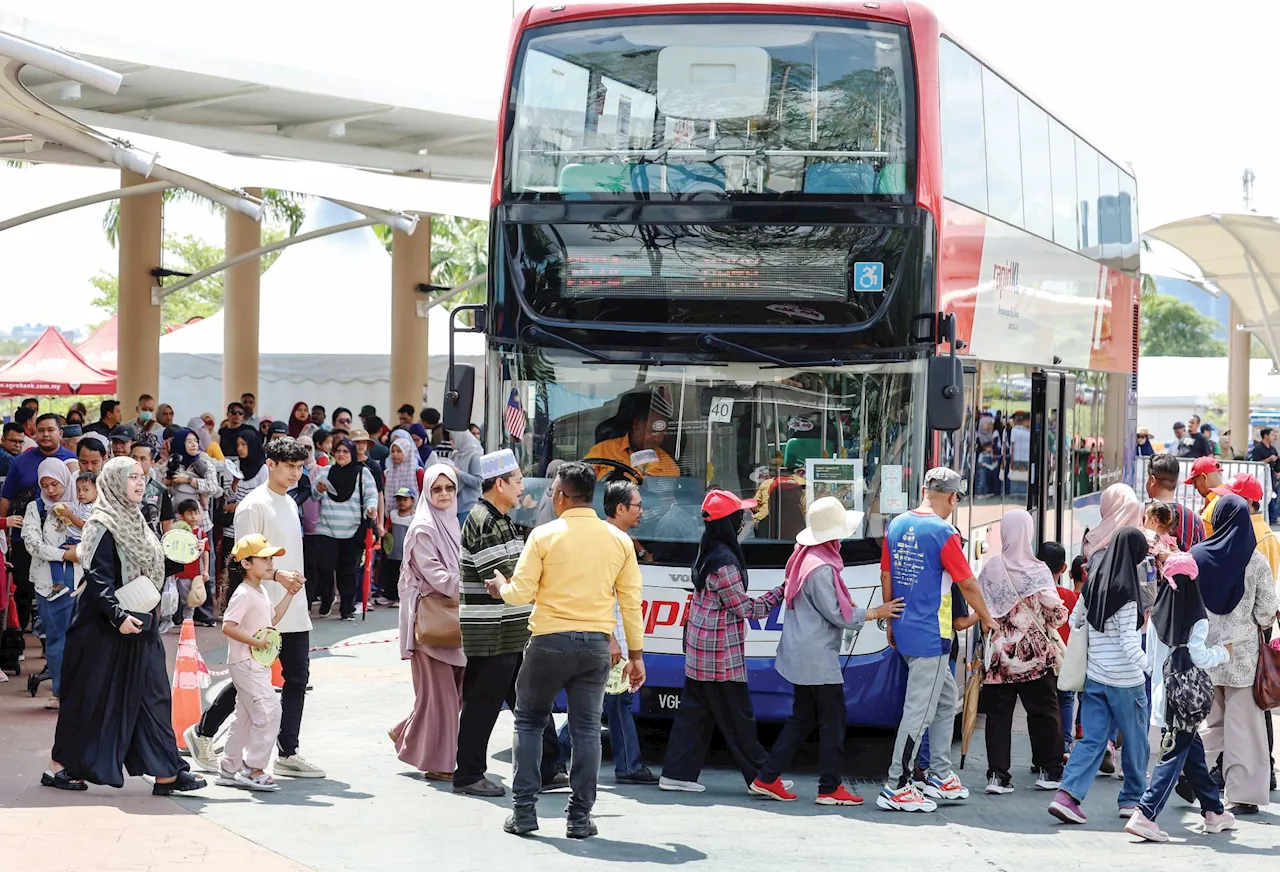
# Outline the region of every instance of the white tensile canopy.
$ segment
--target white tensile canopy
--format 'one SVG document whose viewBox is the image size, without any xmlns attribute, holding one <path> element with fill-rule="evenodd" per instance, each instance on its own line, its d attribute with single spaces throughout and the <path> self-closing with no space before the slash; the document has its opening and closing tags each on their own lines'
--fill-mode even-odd
<svg viewBox="0 0 1280 872">
<path fill-rule="evenodd" d="M 339 405 L 354 409 L 372 403 L 385 420 L 395 420 L 390 405 L 389 365 L 391 294 L 391 257 L 373 231 L 366 227 L 326 236 L 286 249 L 262 276 L 260 303 L 260 373 L 258 407 L 261 414 L 285 418 L 295 402 L 320 403 L 330 412 Z M 174 404 L 179 422 L 207 411 L 222 419 L 222 363 L 224 316 L 222 311 L 163 336 L 160 341 L 161 397 Z M 429 405 L 440 406 L 448 367 L 449 312 L 438 305 L 430 310 L 428 341 L 430 361 Z M 483 401 L 484 338 L 479 334 L 459 334 L 455 341 L 456 360 L 477 367 L 477 411 Z M 357 220 L 361 217 L 347 208 L 318 199 L 300 233 Z"/>
</svg>

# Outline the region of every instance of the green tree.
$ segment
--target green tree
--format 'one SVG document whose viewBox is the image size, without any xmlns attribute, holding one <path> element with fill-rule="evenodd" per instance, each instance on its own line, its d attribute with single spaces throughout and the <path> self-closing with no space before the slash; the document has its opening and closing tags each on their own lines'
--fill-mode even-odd
<svg viewBox="0 0 1280 872">
<path fill-rule="evenodd" d="M 1213 336 L 1219 324 L 1214 319 L 1200 314 L 1192 305 L 1180 301 L 1169 295 L 1156 293 L 1144 295 L 1141 306 L 1141 334 L 1140 351 L 1143 356 L 1213 357 L 1226 355 L 1226 344 Z"/>
<path fill-rule="evenodd" d="M 305 218 L 304 199 L 301 195 L 275 189 L 264 189 L 262 196 L 264 204 L 264 224 L 287 226 L 289 236 L 296 235 Z M 163 202 L 181 201 L 202 203 L 216 213 L 224 213 L 224 207 L 202 196 L 182 188 L 168 188 L 162 193 Z M 120 213 L 120 204 L 118 200 L 109 205 L 103 219 L 103 230 L 110 244 L 114 249 L 118 240 Z"/>
<path fill-rule="evenodd" d="M 431 284 L 454 287 L 485 272 L 487 268 L 489 226 L 487 221 L 447 216 L 431 218 Z M 469 289 L 444 303 L 445 308 L 451 309 L 458 305 L 484 302 L 487 288 L 480 285 Z M 390 254 L 393 246 L 393 230 L 385 225 L 374 225 L 374 230 Z"/>
<path fill-rule="evenodd" d="M 162 307 L 162 324 L 167 325 L 182 324 L 196 317 L 208 317 L 222 308 L 224 300 L 224 272 L 218 272 L 166 297 Z M 184 272 L 196 273 L 222 262 L 225 258 L 224 249 L 188 234 L 180 237 L 174 234 L 167 234 L 162 245 L 169 268 Z M 117 313 L 119 300 L 117 275 L 105 272 L 101 272 L 88 280 L 99 293 L 90 303 L 108 314 Z M 283 227 L 263 229 L 263 245 L 284 239 L 287 233 Z M 281 253 L 277 251 L 261 256 L 261 271 L 265 272 Z"/>
</svg>

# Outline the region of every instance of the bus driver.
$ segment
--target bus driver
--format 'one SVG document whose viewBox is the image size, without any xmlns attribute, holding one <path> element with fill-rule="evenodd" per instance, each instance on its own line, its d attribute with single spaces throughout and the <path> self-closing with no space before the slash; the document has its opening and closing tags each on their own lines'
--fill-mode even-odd
<svg viewBox="0 0 1280 872">
<path fill-rule="evenodd" d="M 649 393 L 624 394 L 620 401 L 618 413 L 613 418 L 615 432 L 627 428 L 623 435 L 603 440 L 592 447 L 584 459 L 605 459 L 622 463 L 644 475 L 676 477 L 681 474 L 677 464 L 661 446 L 669 430 L 669 414 L 664 414 L 659 403 L 659 408 L 653 408 L 653 395 Z M 618 469 L 610 465 L 596 464 L 597 479 L 603 479 Z"/>
</svg>

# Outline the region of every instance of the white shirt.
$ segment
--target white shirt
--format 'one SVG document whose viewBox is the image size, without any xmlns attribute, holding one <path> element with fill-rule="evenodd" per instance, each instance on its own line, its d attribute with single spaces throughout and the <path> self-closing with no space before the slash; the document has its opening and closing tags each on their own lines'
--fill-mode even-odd
<svg viewBox="0 0 1280 872">
<path fill-rule="evenodd" d="M 297 504 L 289 496 L 277 494 L 270 489 L 269 483 L 264 482 L 240 501 L 235 510 L 234 534 L 236 540 L 255 533 L 265 536 L 270 544 L 285 549 L 285 553 L 273 559 L 276 569 L 302 573 L 304 564 L 302 530 Z M 292 600 L 285 614 L 276 626 L 283 633 L 310 631 L 312 627 L 305 591 L 299 591 Z M 262 585 L 269 595 L 273 605 L 278 604 L 285 596 L 285 587 L 273 581 L 263 581 Z"/>
<path fill-rule="evenodd" d="M 1016 426 L 1010 430 L 1010 440 L 1012 451 L 1012 461 L 1017 462 L 1029 462 L 1030 456 L 1030 429 L 1026 427 Z"/>
<path fill-rule="evenodd" d="M 38 447 L 36 441 L 32 438 L 24 434 L 23 437 L 23 444 L 22 453 L 30 449 Z"/>
</svg>

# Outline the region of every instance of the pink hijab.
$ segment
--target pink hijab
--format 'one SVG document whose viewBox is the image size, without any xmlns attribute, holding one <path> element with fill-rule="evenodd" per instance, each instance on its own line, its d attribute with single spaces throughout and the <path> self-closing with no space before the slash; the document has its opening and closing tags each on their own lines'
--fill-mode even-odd
<svg viewBox="0 0 1280 872">
<path fill-rule="evenodd" d="M 409 659 L 417 646 L 414 634 L 414 622 L 419 597 L 438 596 L 456 599 L 459 595 L 459 567 L 461 531 L 455 503 L 443 509 L 436 508 L 430 501 L 430 489 L 439 478 L 445 477 L 457 487 L 458 481 L 456 471 L 446 464 L 435 464 L 426 470 L 423 482 L 423 491 L 418 500 L 415 513 L 406 534 L 401 572 L 398 587 L 400 595 L 400 639 L 402 659 Z M 464 666 L 466 661 L 461 648 L 424 648 L 434 658 L 456 666 Z"/>
<path fill-rule="evenodd" d="M 797 545 L 786 566 L 784 577 L 784 588 L 785 604 L 788 609 L 794 609 L 794 602 L 808 578 L 814 571 L 823 566 L 830 566 L 834 572 L 834 585 L 841 614 L 846 622 L 852 619 L 852 603 L 850 594 L 841 577 L 841 573 L 844 567 L 840 553 L 840 540 L 832 540 L 812 546 Z"/>
<path fill-rule="evenodd" d="M 1103 491 L 1100 500 L 1100 509 L 1102 520 L 1085 534 L 1082 551 L 1086 560 L 1106 547 L 1117 530 L 1126 526 L 1140 527 L 1142 523 L 1142 508 L 1133 489 L 1126 484 L 1118 483 L 1110 486 Z"/>
<path fill-rule="evenodd" d="M 1001 553 L 986 562 L 979 576 L 984 601 L 993 617 L 998 618 L 1008 615 L 1019 599 L 1025 599 L 1043 591 L 1055 591 L 1056 586 L 1049 568 L 1035 556 L 1033 549 L 1035 521 L 1026 510 L 1013 510 L 1005 514 L 1000 523 Z"/>
</svg>

